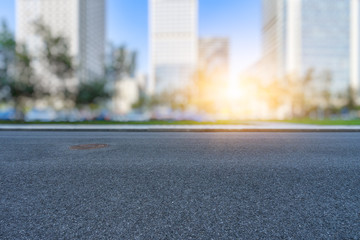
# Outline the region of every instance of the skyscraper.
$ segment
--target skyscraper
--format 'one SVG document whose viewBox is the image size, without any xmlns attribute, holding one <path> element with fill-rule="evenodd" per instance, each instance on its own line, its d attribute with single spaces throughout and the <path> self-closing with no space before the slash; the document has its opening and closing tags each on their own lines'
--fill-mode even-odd
<svg viewBox="0 0 360 240">
<path fill-rule="evenodd" d="M 190 82 L 193 76 L 197 64 L 198 46 L 198 0 L 149 0 L 149 17 L 150 31 L 149 35 L 151 60 L 150 61 L 150 91 L 156 93 L 169 92 L 186 87 Z"/>
<path fill-rule="evenodd" d="M 16 39 L 18 43 L 22 43 L 26 45 L 32 55 L 37 56 L 41 46 L 41 42 L 37 34 L 34 26 L 34 22 L 39 21 L 46 25 L 55 36 L 60 35 L 66 38 L 69 44 L 69 48 L 70 54 L 74 57 L 76 65 L 80 68 L 76 78 L 85 80 L 99 77 L 103 75 L 104 56 L 105 46 L 105 0 L 16 0 Z M 49 74 L 43 66 L 39 66 L 35 69 L 43 75 L 48 76 Z"/>
<path fill-rule="evenodd" d="M 205 71 L 210 79 L 208 80 L 219 81 L 225 84 L 227 83 L 229 76 L 229 40 L 226 38 L 214 37 L 209 38 L 200 38 L 199 43 L 199 69 Z"/>
<path fill-rule="evenodd" d="M 316 76 L 328 71 L 332 78 L 331 92 L 336 93 L 343 93 L 350 86 L 358 90 L 359 88 L 359 69 L 360 65 L 359 58 L 359 26 L 359 0 L 263 0 L 263 52 L 262 65 L 262 69 L 267 69 L 267 74 L 273 76 L 282 76 L 286 74 L 296 74 L 303 75 L 310 69 L 314 70 Z"/>
</svg>

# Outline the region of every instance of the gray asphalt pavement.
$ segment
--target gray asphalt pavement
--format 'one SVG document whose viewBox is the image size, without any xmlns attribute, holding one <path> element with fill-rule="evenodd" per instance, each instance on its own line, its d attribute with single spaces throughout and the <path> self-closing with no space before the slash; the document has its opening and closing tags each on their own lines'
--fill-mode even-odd
<svg viewBox="0 0 360 240">
<path fill-rule="evenodd" d="M 5 132 L 0 132 L 0 239 L 360 239 L 360 133 L 194 133 L 56 132 Z M 105 148 L 85 150 L 75 150 L 70 147 L 80 144 L 109 144 Z"/>
</svg>

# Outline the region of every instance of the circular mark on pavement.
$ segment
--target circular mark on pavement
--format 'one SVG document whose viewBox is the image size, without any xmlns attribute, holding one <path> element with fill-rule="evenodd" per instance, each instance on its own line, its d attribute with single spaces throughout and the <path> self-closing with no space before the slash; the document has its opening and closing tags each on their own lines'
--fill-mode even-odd
<svg viewBox="0 0 360 240">
<path fill-rule="evenodd" d="M 75 145 L 70 147 L 71 150 L 84 150 L 97 149 L 104 148 L 108 146 L 107 144 L 85 144 L 83 145 Z"/>
</svg>

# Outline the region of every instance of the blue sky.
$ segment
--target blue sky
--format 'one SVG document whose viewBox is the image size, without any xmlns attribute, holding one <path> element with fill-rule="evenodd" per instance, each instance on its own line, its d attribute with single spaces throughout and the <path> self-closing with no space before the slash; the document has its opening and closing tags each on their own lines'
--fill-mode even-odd
<svg viewBox="0 0 360 240">
<path fill-rule="evenodd" d="M 253 63 L 260 57 L 261 47 L 261 0 L 199 0 L 199 35 L 204 37 L 219 36 L 229 37 L 231 44 L 231 66 L 233 77 Z M 139 52 L 139 71 L 143 72 L 147 72 L 148 56 L 148 0 L 107 0 L 107 40 L 117 44 L 125 44 L 130 48 Z M 15 29 L 15 0 L 0 0 L 0 19 L 5 19 L 8 23 L 11 29 Z"/>
</svg>

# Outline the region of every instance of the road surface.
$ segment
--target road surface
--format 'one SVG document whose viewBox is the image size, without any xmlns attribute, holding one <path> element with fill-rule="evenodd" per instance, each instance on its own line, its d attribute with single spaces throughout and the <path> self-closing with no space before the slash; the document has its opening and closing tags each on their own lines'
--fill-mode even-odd
<svg viewBox="0 0 360 240">
<path fill-rule="evenodd" d="M 281 239 L 360 239 L 360 133 L 186 133 L 36 132 L 4 132 L 0 133 L 0 239 Z M 84 144 L 102 144 L 103 148 L 80 150 L 71 146 Z"/>
</svg>

